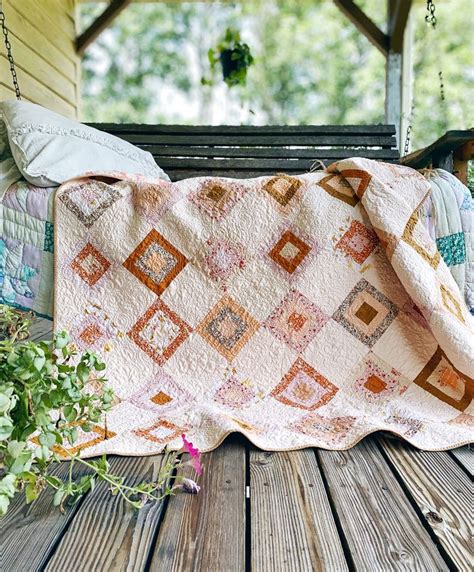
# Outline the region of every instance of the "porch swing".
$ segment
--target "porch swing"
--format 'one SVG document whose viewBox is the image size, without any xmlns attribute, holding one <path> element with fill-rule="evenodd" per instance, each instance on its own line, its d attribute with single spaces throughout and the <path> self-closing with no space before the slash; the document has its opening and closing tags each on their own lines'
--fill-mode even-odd
<svg viewBox="0 0 474 572">
<path fill-rule="evenodd" d="M 467 177 L 467 162 L 472 155 L 473 130 L 449 131 L 433 144 L 408 155 L 411 126 L 408 127 L 404 156 L 400 156 L 395 126 L 386 124 L 366 125 L 244 126 L 200 126 L 95 123 L 90 126 L 118 137 L 153 155 L 155 160 L 168 174 L 172 181 L 199 176 L 224 176 L 236 178 L 250 178 L 282 172 L 290 174 L 300 174 L 342 159 L 352 157 L 363 157 L 376 160 L 399 163 L 418 169 L 428 166 L 439 167 L 458 174 L 465 184 Z M 3 11 L 0 6 L 0 20 L 16 98 L 21 99 L 20 91 Z M 428 0 L 426 21 L 435 27 L 434 2 Z M 444 100 L 443 86 L 441 82 L 441 96 Z"/>
</svg>

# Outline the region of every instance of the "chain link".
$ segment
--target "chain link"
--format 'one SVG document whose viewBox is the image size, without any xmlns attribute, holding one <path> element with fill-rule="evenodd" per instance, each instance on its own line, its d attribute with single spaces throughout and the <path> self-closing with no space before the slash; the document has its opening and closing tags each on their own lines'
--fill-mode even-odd
<svg viewBox="0 0 474 572">
<path fill-rule="evenodd" d="M 434 2 L 431 0 L 427 0 L 427 13 L 425 17 L 425 20 L 428 25 L 432 25 L 433 28 L 436 28 L 437 19 L 435 13 L 436 8 Z"/>
<path fill-rule="evenodd" d="M 19 84 L 15 67 L 15 63 L 12 55 L 12 51 L 11 46 L 8 35 L 8 30 L 5 24 L 5 15 L 3 10 L 0 4 L 0 24 L 4 38 L 7 56 L 12 77 L 13 84 L 17 100 L 21 100 L 21 94 Z"/>
</svg>

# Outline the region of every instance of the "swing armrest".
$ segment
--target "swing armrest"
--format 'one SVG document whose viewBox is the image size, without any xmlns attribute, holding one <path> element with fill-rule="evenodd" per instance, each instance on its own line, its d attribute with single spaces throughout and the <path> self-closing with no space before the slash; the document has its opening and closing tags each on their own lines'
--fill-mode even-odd
<svg viewBox="0 0 474 572">
<path fill-rule="evenodd" d="M 465 163 L 474 156 L 474 129 L 468 130 L 455 130 L 446 132 L 443 136 L 429 146 L 411 153 L 401 158 L 400 163 L 415 169 L 419 169 L 430 166 L 434 168 L 441 168 L 453 173 L 463 180 L 464 178 L 462 165 L 459 163 Z"/>
</svg>

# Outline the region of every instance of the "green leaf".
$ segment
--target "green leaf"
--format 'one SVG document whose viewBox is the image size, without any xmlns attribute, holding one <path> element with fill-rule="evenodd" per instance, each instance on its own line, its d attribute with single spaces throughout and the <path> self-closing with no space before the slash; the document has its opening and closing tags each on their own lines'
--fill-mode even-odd
<svg viewBox="0 0 474 572">
<path fill-rule="evenodd" d="M 67 333 L 63 331 L 57 333 L 55 339 L 55 345 L 56 349 L 63 349 L 69 342 L 69 337 Z"/>
<path fill-rule="evenodd" d="M 37 499 L 39 495 L 39 493 L 37 489 L 35 484 L 31 483 L 30 483 L 26 485 L 25 490 L 26 503 L 29 504 Z"/>
<path fill-rule="evenodd" d="M 18 378 L 23 381 L 25 381 L 29 379 L 34 375 L 33 372 L 32 372 L 28 370 L 24 370 L 24 371 L 17 373 Z"/>
<path fill-rule="evenodd" d="M 48 477 L 45 477 L 46 482 L 52 486 L 57 487 L 59 487 L 63 485 L 62 481 L 58 478 L 54 476 L 50 475 L 46 476 Z"/>
<path fill-rule="evenodd" d="M 13 366 L 17 362 L 18 358 L 17 352 L 13 351 L 11 352 L 10 352 L 7 358 L 7 361 L 8 365 Z"/>
<path fill-rule="evenodd" d="M 0 393 L 0 413 L 4 413 L 8 411 L 10 407 L 11 403 L 10 398 L 6 395 L 4 393 Z"/>
<path fill-rule="evenodd" d="M 39 440 L 40 444 L 46 447 L 51 448 L 55 445 L 56 441 L 56 435 L 52 433 L 43 433 L 39 436 Z"/>
<path fill-rule="evenodd" d="M 90 374 L 90 370 L 85 364 L 81 363 L 77 366 L 77 374 L 79 379 L 84 383 L 86 383 L 88 379 Z"/>
<path fill-rule="evenodd" d="M 0 441 L 3 441 L 9 438 L 12 433 L 14 429 L 13 423 L 8 419 L 4 417 L 0 417 Z"/>
<path fill-rule="evenodd" d="M 47 358 L 39 356 L 34 359 L 34 365 L 35 369 L 39 372 L 43 369 L 44 366 Z"/>
<path fill-rule="evenodd" d="M 16 486 L 15 486 L 17 478 L 14 474 L 8 473 L 4 477 L 0 479 L 0 495 L 6 495 L 11 498 L 13 497 L 16 491 Z"/>
<path fill-rule="evenodd" d="M 4 516 L 6 513 L 8 509 L 10 503 L 10 499 L 6 495 L 2 494 L 0 494 L 0 516 Z"/>
<path fill-rule="evenodd" d="M 15 475 L 19 475 L 19 474 L 29 470 L 31 466 L 32 458 L 32 452 L 27 450 L 20 454 L 9 467 L 10 472 Z"/>
<path fill-rule="evenodd" d="M 7 450 L 9 454 L 12 458 L 17 458 L 23 451 L 27 443 L 14 440 L 8 443 Z"/>
<path fill-rule="evenodd" d="M 62 489 L 58 489 L 54 495 L 53 500 L 53 505 L 55 506 L 59 506 L 63 500 L 66 494 L 64 490 Z"/>
<path fill-rule="evenodd" d="M 73 405 L 69 405 L 64 408 L 64 415 L 66 419 L 67 422 L 70 423 L 74 422 L 77 416 L 77 413 L 75 408 Z"/>
</svg>

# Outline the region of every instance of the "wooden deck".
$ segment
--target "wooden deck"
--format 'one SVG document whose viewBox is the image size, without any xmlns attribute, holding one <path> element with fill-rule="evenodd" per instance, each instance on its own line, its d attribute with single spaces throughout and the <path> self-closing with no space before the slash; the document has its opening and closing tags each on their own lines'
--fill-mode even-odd
<svg viewBox="0 0 474 572">
<path fill-rule="evenodd" d="M 383 571 L 472 571 L 472 484 L 474 457 L 467 447 L 448 452 L 424 452 L 382 435 L 373 436 L 346 452 L 335 452 L 309 449 L 293 452 L 269 453 L 258 450 L 238 435 L 233 435 L 216 450 L 204 456 L 204 471 L 199 495 L 179 494 L 138 511 L 131 509 L 100 485 L 63 514 L 51 506 L 51 496 L 45 492 L 34 505 L 28 507 L 18 497 L 9 513 L 0 523 L 0 572 L 31 572 L 37 570 L 64 572 L 141 570 L 186 572 L 277 571 Z M 127 476 L 130 483 L 152 477 L 163 461 L 163 456 L 139 458 L 112 458 L 113 469 Z M 67 463 L 53 469 L 57 475 L 65 474 Z"/>
</svg>

